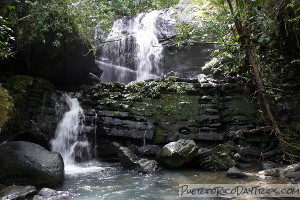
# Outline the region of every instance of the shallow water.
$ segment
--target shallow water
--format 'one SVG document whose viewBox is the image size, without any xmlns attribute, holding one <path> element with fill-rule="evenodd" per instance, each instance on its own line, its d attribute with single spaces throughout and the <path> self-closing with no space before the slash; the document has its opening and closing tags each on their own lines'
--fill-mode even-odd
<svg viewBox="0 0 300 200">
<path fill-rule="evenodd" d="M 206 183 L 209 184 L 246 183 L 279 183 L 278 179 L 264 179 L 253 174 L 247 179 L 230 179 L 226 177 L 226 172 L 206 172 L 194 170 L 164 170 L 156 174 L 143 174 L 133 171 L 124 170 L 118 163 L 107 163 L 95 161 L 79 165 L 72 165 L 66 166 L 65 173 L 65 181 L 63 186 L 55 189 L 60 190 L 69 191 L 72 196 L 68 199 L 83 200 L 142 200 L 152 200 L 157 199 L 168 200 L 179 199 L 178 194 L 179 190 L 178 185 L 187 183 L 200 184 Z"/>
</svg>

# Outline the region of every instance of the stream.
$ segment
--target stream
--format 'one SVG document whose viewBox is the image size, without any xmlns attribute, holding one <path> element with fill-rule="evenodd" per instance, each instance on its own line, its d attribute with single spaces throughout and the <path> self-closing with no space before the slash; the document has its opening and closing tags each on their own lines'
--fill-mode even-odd
<svg viewBox="0 0 300 200">
<path fill-rule="evenodd" d="M 81 200 L 114 200 L 118 199 L 131 200 L 152 200 L 157 199 L 168 200 L 179 199 L 178 195 L 179 189 L 179 184 L 184 184 L 188 183 L 193 184 L 246 184 L 255 183 L 268 184 L 281 182 L 280 180 L 272 178 L 265 178 L 256 176 L 257 172 L 247 173 L 251 176 L 246 179 L 231 179 L 226 177 L 226 172 L 207 172 L 196 170 L 186 170 L 182 169 L 172 170 L 163 170 L 155 174 L 143 174 L 136 171 L 125 170 L 117 163 L 110 163 L 94 161 L 89 161 L 91 162 L 73 165 L 67 165 L 65 169 L 65 181 L 63 185 L 56 189 L 70 192 L 70 199 Z"/>
</svg>

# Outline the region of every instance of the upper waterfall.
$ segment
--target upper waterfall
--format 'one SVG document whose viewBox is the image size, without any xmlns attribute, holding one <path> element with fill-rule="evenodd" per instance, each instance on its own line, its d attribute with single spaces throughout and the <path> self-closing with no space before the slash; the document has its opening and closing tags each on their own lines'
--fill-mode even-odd
<svg viewBox="0 0 300 200">
<path fill-rule="evenodd" d="M 158 27 L 157 20 L 164 14 L 163 11 L 153 11 L 149 13 L 141 13 L 134 17 L 124 17 L 115 21 L 110 31 L 104 34 L 103 35 L 104 42 L 100 42 L 100 54 L 97 61 L 98 65 L 103 71 L 101 78 L 101 80 L 109 82 L 112 81 L 127 83 L 131 81 L 140 81 L 155 77 L 158 77 L 162 75 L 162 70 L 159 68 L 163 57 L 163 45 L 158 41 L 161 36 L 161 27 Z"/>
</svg>

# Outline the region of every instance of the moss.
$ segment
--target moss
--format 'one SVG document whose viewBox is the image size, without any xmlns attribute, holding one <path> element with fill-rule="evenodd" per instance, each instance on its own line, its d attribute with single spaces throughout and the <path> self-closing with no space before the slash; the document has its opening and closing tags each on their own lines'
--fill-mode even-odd
<svg viewBox="0 0 300 200">
<path fill-rule="evenodd" d="M 166 140 L 165 130 L 159 127 L 156 127 L 155 129 L 153 141 L 155 145 L 156 144 L 164 143 Z"/>
<path fill-rule="evenodd" d="M 235 116 L 239 115 L 248 116 L 255 116 L 258 114 L 256 105 L 255 104 L 251 102 L 250 98 L 246 98 L 246 97 L 244 98 L 234 99 L 228 102 L 228 106 L 229 108 L 224 111 L 223 114 L 225 116 Z"/>
<path fill-rule="evenodd" d="M 11 97 L 6 89 L 2 87 L 1 83 L 0 85 L 0 132 L 1 134 L 1 130 L 4 126 L 6 122 L 7 123 L 12 116 L 13 115 L 13 111 L 14 107 L 13 98 Z"/>
<path fill-rule="evenodd" d="M 137 103 L 133 103 L 132 108 L 130 108 L 130 112 L 135 115 L 150 116 L 156 116 L 156 118 L 162 116 L 169 116 L 173 115 L 178 116 L 185 116 L 185 118 L 189 118 L 190 116 L 192 120 L 194 116 L 199 114 L 199 110 L 196 105 L 198 104 L 198 98 L 199 97 L 176 94 L 164 94 L 158 99 L 144 98 L 142 102 Z"/>
<path fill-rule="evenodd" d="M 17 75 L 8 79 L 4 86 L 8 91 L 11 97 L 13 98 L 16 112 L 13 123 L 11 124 L 9 128 L 11 132 L 15 132 L 21 130 L 29 128 L 32 123 L 31 121 L 32 117 L 30 112 L 27 110 L 37 108 L 42 106 L 45 93 L 49 92 L 51 93 L 55 93 L 55 88 L 50 82 L 46 80 L 41 78 L 37 78 L 23 75 Z"/>
<path fill-rule="evenodd" d="M 289 124 L 284 130 L 286 143 L 287 142 L 291 144 L 289 147 L 289 153 L 291 153 L 298 156 L 300 155 L 300 145 L 298 141 L 300 141 L 300 124 L 299 122 L 296 122 Z"/>
</svg>

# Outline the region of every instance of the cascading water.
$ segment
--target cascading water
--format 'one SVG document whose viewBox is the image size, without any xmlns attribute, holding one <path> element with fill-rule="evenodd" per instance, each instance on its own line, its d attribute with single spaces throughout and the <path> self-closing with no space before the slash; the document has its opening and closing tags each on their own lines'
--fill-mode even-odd
<svg viewBox="0 0 300 200">
<path fill-rule="evenodd" d="M 72 98 L 68 95 L 66 93 L 63 97 L 66 102 L 69 109 L 63 116 L 62 120 L 59 122 L 55 132 L 55 138 L 51 140 L 52 151 L 58 152 L 62 155 L 65 165 L 70 165 L 75 163 L 75 159 L 78 158 L 82 159 L 82 156 L 90 157 L 90 146 L 87 138 L 81 135 L 81 131 L 82 131 L 84 127 L 83 123 L 84 117 L 83 111 L 81 107 L 77 98 Z"/>
<path fill-rule="evenodd" d="M 97 62 L 99 66 L 103 71 L 101 78 L 101 80 L 109 82 L 112 81 L 127 83 L 135 80 L 140 81 L 155 77 L 161 76 L 160 64 L 162 59 L 163 46 L 159 42 L 157 35 L 159 34 L 155 24 L 157 18 L 163 11 L 153 11 L 149 13 L 142 13 L 133 18 L 124 17 L 115 21 L 111 30 L 103 43 L 101 43 L 101 55 Z"/>
</svg>

